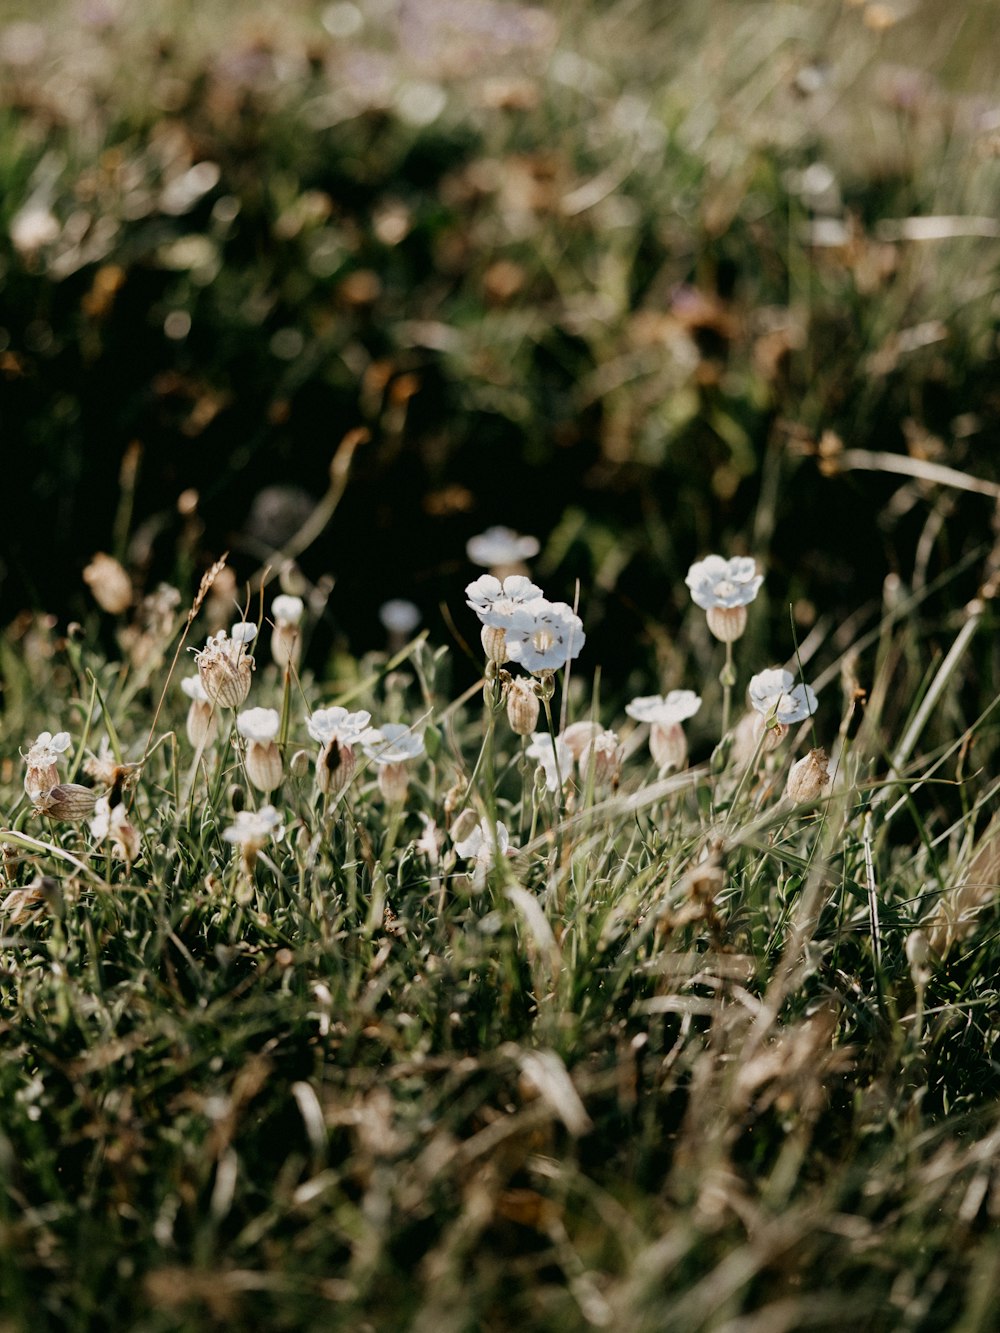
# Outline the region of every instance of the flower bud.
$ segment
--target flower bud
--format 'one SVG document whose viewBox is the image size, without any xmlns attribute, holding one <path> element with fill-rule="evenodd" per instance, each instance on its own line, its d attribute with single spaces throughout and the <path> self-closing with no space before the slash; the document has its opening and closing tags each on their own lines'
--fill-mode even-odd
<svg viewBox="0 0 1000 1333">
<path fill-rule="evenodd" d="M 264 793 L 269 793 L 280 785 L 283 774 L 282 758 L 277 744 L 273 741 L 264 741 L 248 740 L 245 766 L 248 778 L 255 788 Z"/>
<path fill-rule="evenodd" d="M 380 791 L 387 802 L 393 804 L 402 803 L 405 799 L 408 791 L 409 781 L 406 764 L 401 762 L 397 763 L 379 764 L 378 769 L 378 785 Z"/>
<path fill-rule="evenodd" d="M 73 821 L 80 821 L 88 818 L 93 814 L 97 797 L 93 789 L 74 783 L 61 783 L 37 794 L 34 799 L 36 811 L 56 820 Z"/>
<path fill-rule="evenodd" d="M 488 662 L 500 665 L 508 661 L 508 655 L 505 628 L 483 625 L 481 632 L 481 643 Z"/>
<path fill-rule="evenodd" d="M 333 797 L 338 797 L 346 788 L 352 780 L 356 767 L 356 759 L 352 745 L 339 741 L 335 736 L 321 750 L 316 763 L 316 785 L 320 792 Z"/>
<path fill-rule="evenodd" d="M 813 802 L 821 796 L 829 782 L 828 755 L 821 747 L 813 750 L 791 766 L 785 790 L 785 797 L 796 804 Z"/>
<path fill-rule="evenodd" d="M 507 697 L 507 717 L 512 730 L 518 736 L 530 736 L 538 724 L 540 704 L 530 682 L 524 678 L 517 678 L 511 682 Z"/>
<path fill-rule="evenodd" d="M 292 756 L 289 763 L 289 770 L 293 777 L 300 779 L 306 775 L 308 771 L 311 758 L 310 752 L 304 749 L 299 749 Z"/>
<path fill-rule="evenodd" d="M 733 642 L 742 636 L 746 628 L 748 616 L 746 605 L 730 607 L 711 606 L 706 613 L 708 627 L 711 633 L 721 642 Z"/>
<path fill-rule="evenodd" d="M 656 722 L 651 725 L 649 740 L 650 753 L 661 772 L 669 769 L 680 770 L 685 766 L 688 752 L 686 737 L 682 727 L 678 722 L 664 724 Z"/>
<path fill-rule="evenodd" d="M 83 577 L 100 608 L 112 615 L 122 614 L 131 604 L 133 599 L 133 591 L 131 581 L 127 573 L 120 563 L 108 554 L 99 551 L 83 571 Z"/>
<path fill-rule="evenodd" d="M 241 654 L 237 657 L 230 657 L 225 654 L 199 660 L 199 675 L 208 698 L 218 706 L 235 709 L 244 703 L 249 693 L 251 684 L 251 661 L 246 655 Z"/>
</svg>

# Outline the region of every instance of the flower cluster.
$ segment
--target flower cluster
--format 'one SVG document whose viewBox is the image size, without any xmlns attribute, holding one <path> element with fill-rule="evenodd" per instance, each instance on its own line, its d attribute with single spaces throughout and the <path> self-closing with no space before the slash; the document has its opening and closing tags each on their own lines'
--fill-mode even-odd
<svg viewBox="0 0 1000 1333">
<path fill-rule="evenodd" d="M 747 621 L 746 607 L 755 599 L 763 581 L 763 575 L 757 574 L 755 561 L 748 557 L 727 558 L 713 554 L 691 565 L 686 578 L 686 583 L 697 606 L 706 611 L 708 626 L 713 635 L 724 642 L 731 642 L 741 637 L 745 630 Z"/>
<path fill-rule="evenodd" d="M 489 659 L 495 662 L 513 661 L 532 674 L 556 671 L 578 656 L 586 640 L 582 622 L 569 605 L 563 602 L 551 602 L 545 598 L 540 588 L 523 575 L 511 575 L 502 581 L 491 575 L 484 575 L 466 587 L 467 603 L 479 618 L 483 628 L 483 645 Z"/>
</svg>

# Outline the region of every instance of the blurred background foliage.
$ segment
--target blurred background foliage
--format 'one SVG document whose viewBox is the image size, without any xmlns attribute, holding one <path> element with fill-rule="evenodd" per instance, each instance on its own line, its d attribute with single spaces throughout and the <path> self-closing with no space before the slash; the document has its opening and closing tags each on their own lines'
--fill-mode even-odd
<svg viewBox="0 0 1000 1333">
<path fill-rule="evenodd" d="M 112 549 L 147 590 L 166 577 L 185 587 L 226 547 L 241 578 L 273 558 L 327 490 L 336 449 L 352 430 L 346 489 L 331 521 L 300 558 L 307 578 L 334 577 L 327 631 L 358 650 L 379 639 L 378 604 L 411 597 L 440 634 L 440 602 L 460 606 L 467 537 L 496 522 L 538 535 L 544 544 L 535 572 L 552 596 L 571 597 L 578 577 L 595 662 L 634 667 L 638 640 L 670 677 L 670 637 L 689 607 L 682 573 L 707 550 L 750 551 L 768 568 L 775 650 L 788 655 L 788 605 L 806 634 L 819 607 L 840 617 L 879 597 L 887 572 L 916 589 L 966 559 L 947 605 L 972 596 L 994 535 L 995 498 L 927 480 L 927 463 L 998 481 L 1000 105 L 994 0 L 788 3 L 771 0 L 518 4 L 510 0 L 337 0 L 333 3 L 2 3 L 0 31 L 0 424 L 8 501 L 3 523 L 2 621 L 30 606 L 73 617 L 87 604 L 79 572 L 96 549 Z M 919 475 L 855 469 L 858 449 L 892 454 Z"/>
</svg>

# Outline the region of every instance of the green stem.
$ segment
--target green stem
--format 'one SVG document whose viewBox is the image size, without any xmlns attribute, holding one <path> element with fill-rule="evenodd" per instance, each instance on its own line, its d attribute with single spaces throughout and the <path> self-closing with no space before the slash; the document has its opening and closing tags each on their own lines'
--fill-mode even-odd
<svg viewBox="0 0 1000 1333">
<path fill-rule="evenodd" d="M 720 679 L 723 689 L 722 736 L 728 734 L 730 723 L 732 689 L 735 682 L 735 670 L 733 662 L 733 652 L 732 641 L 727 640 L 725 645 L 726 649 L 726 662 L 720 674 Z"/>
</svg>

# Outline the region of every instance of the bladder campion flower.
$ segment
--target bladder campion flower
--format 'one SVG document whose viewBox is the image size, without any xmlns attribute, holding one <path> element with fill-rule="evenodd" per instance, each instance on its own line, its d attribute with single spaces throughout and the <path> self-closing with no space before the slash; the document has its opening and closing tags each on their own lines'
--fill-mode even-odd
<svg viewBox="0 0 1000 1333">
<path fill-rule="evenodd" d="M 181 688 L 190 700 L 186 721 L 186 733 L 190 744 L 196 749 L 203 748 L 214 740 L 218 730 L 218 721 L 215 709 L 202 684 L 200 674 L 180 680 Z"/>
<path fill-rule="evenodd" d="M 281 815 L 272 805 L 267 805 L 256 811 L 239 811 L 235 816 L 235 823 L 223 831 L 222 838 L 240 848 L 243 867 L 248 874 L 252 872 L 256 864 L 257 856 L 270 839 L 280 843 L 285 831 Z"/>
<path fill-rule="evenodd" d="M 307 728 L 311 737 L 322 746 L 316 762 L 316 784 L 320 791 L 330 796 L 339 796 L 351 782 L 356 768 L 356 758 L 353 747 L 355 743 L 374 738 L 379 734 L 369 726 L 371 715 L 365 709 L 351 713 L 340 705 L 314 711 L 307 721 Z"/>
<path fill-rule="evenodd" d="M 695 604 L 706 611 L 708 626 L 714 636 L 724 642 L 731 642 L 741 637 L 746 627 L 747 617 L 746 607 L 755 599 L 763 580 L 763 575 L 757 574 L 755 561 L 749 557 L 736 557 L 729 559 L 713 554 L 691 565 L 685 580 Z"/>
<path fill-rule="evenodd" d="M 603 729 L 599 731 L 585 746 L 579 756 L 578 762 L 581 778 L 585 780 L 593 767 L 595 787 L 616 787 L 619 781 L 624 750 L 615 731 Z"/>
<path fill-rule="evenodd" d="M 560 782 L 565 783 L 571 775 L 574 759 L 573 752 L 563 738 L 559 736 L 554 742 L 551 735 L 546 732 L 533 733 L 532 744 L 526 748 L 526 755 L 535 760 L 544 773 L 546 786 L 550 792 L 557 792 Z"/>
<path fill-rule="evenodd" d="M 112 841 L 112 855 L 130 865 L 137 859 L 141 848 L 141 839 L 138 831 L 129 820 L 126 806 L 120 802 L 112 807 L 109 796 L 103 796 L 98 799 L 94 808 L 94 814 L 89 823 L 91 834 L 98 843 L 110 837 Z"/>
<path fill-rule="evenodd" d="M 586 640 L 581 621 L 568 604 L 561 602 L 553 603 L 544 598 L 538 598 L 513 609 L 506 625 L 506 642 L 509 658 L 531 672 L 553 671 L 565 666 L 568 661 L 578 656 Z"/>
<path fill-rule="evenodd" d="M 788 726 L 805 720 L 815 712 L 817 705 L 817 697 L 811 686 L 802 683 L 796 684 L 792 672 L 779 668 L 770 668 L 752 677 L 749 686 L 749 698 L 752 706 L 764 719 L 766 724 Z"/>
<path fill-rule="evenodd" d="M 421 621 L 421 611 L 414 602 L 402 598 L 393 598 L 382 604 L 379 609 L 379 619 L 388 636 L 388 644 L 390 652 L 397 652 L 404 646 Z"/>
<path fill-rule="evenodd" d="M 491 569 L 515 566 L 538 555 L 539 543 L 536 538 L 519 534 L 506 526 L 493 526 L 467 541 L 466 550 L 469 559 L 472 563 Z"/>
<path fill-rule="evenodd" d="M 279 714 L 276 709 L 257 707 L 238 713 L 236 721 L 238 733 L 248 742 L 245 765 L 247 776 L 254 787 L 267 794 L 280 785 L 283 771 L 281 755 L 276 742 L 280 724 Z"/>
<path fill-rule="evenodd" d="M 24 782 L 25 791 L 34 803 L 40 794 L 55 786 L 59 780 L 57 765 L 60 757 L 70 748 L 71 740 L 69 732 L 59 732 L 55 734 L 46 731 L 41 733 L 31 745 L 25 757 L 26 771 Z"/>
<path fill-rule="evenodd" d="M 385 723 L 369 739 L 362 741 L 365 752 L 378 766 L 378 784 L 383 797 L 391 803 L 398 803 L 405 799 L 409 781 L 407 763 L 423 754 L 425 749 L 423 737 L 403 723 Z"/>
<path fill-rule="evenodd" d="M 691 690 L 674 690 L 665 695 L 635 697 L 626 707 L 626 713 L 635 720 L 650 724 L 649 748 L 654 761 L 661 771 L 671 768 L 679 769 L 683 767 L 687 758 L 687 741 L 680 723 L 694 715 L 701 706 L 701 698 Z"/>
<path fill-rule="evenodd" d="M 506 826 L 500 821 L 492 822 L 485 817 L 478 819 L 473 811 L 466 810 L 456 819 L 451 832 L 455 852 L 461 859 L 474 861 L 473 883 L 478 889 L 484 885 L 487 873 L 496 856 L 504 856 L 513 851 Z"/>
<path fill-rule="evenodd" d="M 478 615 L 483 625 L 506 629 L 511 616 L 515 610 L 527 603 L 532 602 L 542 597 L 542 590 L 527 577 L 519 575 L 510 575 L 502 581 L 487 573 L 466 586 L 467 605 Z"/>
<path fill-rule="evenodd" d="M 298 664 L 301 646 L 301 622 L 304 612 L 304 602 L 300 597 L 283 593 L 275 596 L 271 604 L 271 612 L 274 622 L 271 638 L 271 652 L 274 663 L 285 670 Z"/>
</svg>

